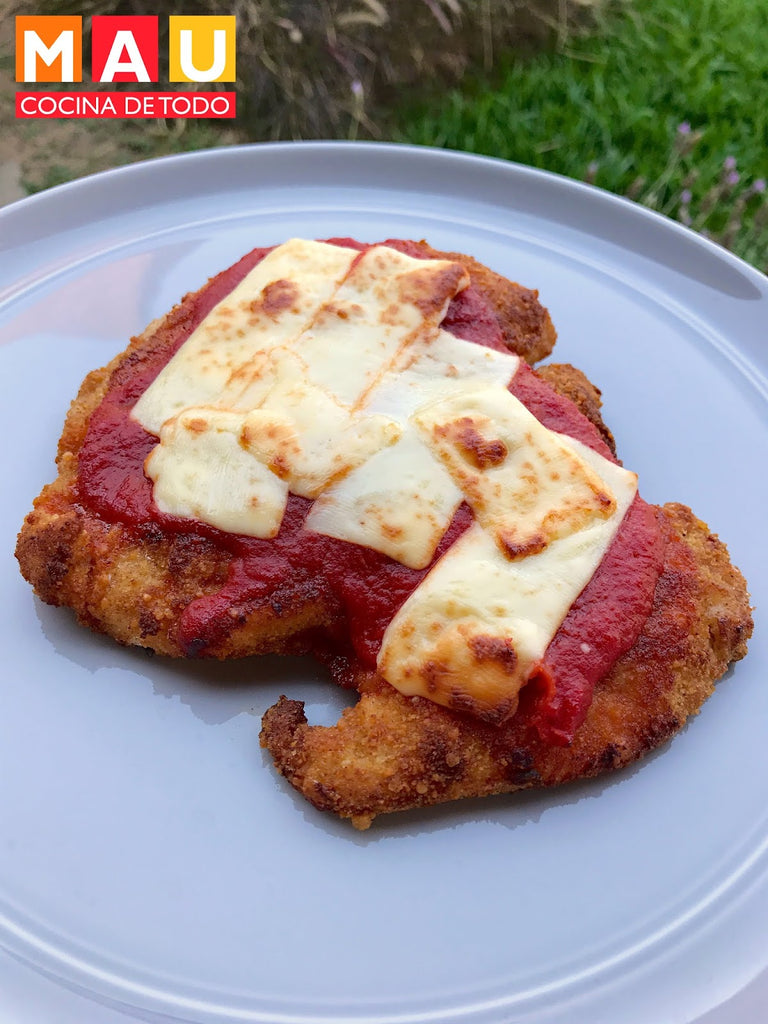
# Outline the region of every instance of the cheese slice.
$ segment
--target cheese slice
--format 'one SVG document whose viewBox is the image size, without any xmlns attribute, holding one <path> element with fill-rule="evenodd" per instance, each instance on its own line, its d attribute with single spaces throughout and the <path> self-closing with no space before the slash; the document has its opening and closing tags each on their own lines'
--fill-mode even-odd
<svg viewBox="0 0 768 1024">
<path fill-rule="evenodd" d="M 418 410 L 413 419 L 428 446 L 441 461 L 467 499 L 479 521 L 509 558 L 520 558 L 544 549 L 553 541 L 583 527 L 596 519 L 607 519 L 616 509 L 615 498 L 602 478 L 560 436 L 544 427 L 505 387 L 493 386 L 479 388 L 470 381 L 467 386 Z"/>
<path fill-rule="evenodd" d="M 601 457 L 578 442 L 563 438 L 564 443 L 607 482 L 616 497 L 615 509 L 609 517 L 597 517 L 567 535 L 554 539 L 542 551 L 512 561 L 502 551 L 493 536 L 477 521 L 446 552 L 397 613 L 385 632 L 377 666 L 386 680 L 403 694 L 422 696 L 442 705 L 470 712 L 490 722 L 500 722 L 515 713 L 518 696 L 534 665 L 542 657 L 568 610 L 597 568 L 636 493 L 636 476 Z"/>
<path fill-rule="evenodd" d="M 145 472 L 154 481 L 153 497 L 159 509 L 166 514 L 201 520 L 228 532 L 258 537 L 273 537 L 278 533 L 287 501 L 288 485 L 264 464 L 251 456 L 243 445 L 244 415 L 213 408 L 202 407 L 186 410 L 160 427 L 160 442 L 145 460 Z"/>
<path fill-rule="evenodd" d="M 369 391 L 386 372 L 410 361 L 414 346 L 434 336 L 451 299 L 470 282 L 467 272 L 459 263 L 443 260 L 419 260 L 382 245 L 365 251 L 331 300 L 319 309 L 311 325 L 296 342 L 295 349 L 306 366 L 309 378 L 350 408 L 362 405 Z"/>
<path fill-rule="evenodd" d="M 322 492 L 314 503 L 305 522 L 308 529 L 378 550 L 414 569 L 426 568 L 464 495 L 458 486 L 418 435 L 410 419 L 421 406 L 463 390 L 469 385 L 495 384 L 506 388 L 519 366 L 518 357 L 469 343 L 440 330 L 433 338 L 422 337 L 410 350 L 408 368 L 386 372 L 367 396 L 363 411 L 380 414 L 402 424 L 402 437 Z"/>
<path fill-rule="evenodd" d="M 316 498 L 326 487 L 399 438 L 403 429 L 395 419 L 365 408 L 365 395 L 391 367 L 417 344 L 433 337 L 451 299 L 468 281 L 468 274 L 459 264 L 444 260 L 422 261 L 385 247 L 373 247 L 361 255 L 331 299 L 317 309 L 311 324 L 289 346 L 273 349 L 268 355 L 268 365 L 259 367 L 259 394 L 251 381 L 245 392 L 254 398 L 254 408 L 247 417 L 247 449 L 281 475 L 295 494 Z"/>
<path fill-rule="evenodd" d="M 425 341 L 411 350 L 411 357 L 407 370 L 429 380 L 437 375 L 448 378 L 482 381 L 508 386 L 520 363 L 520 357 L 508 351 L 500 351 L 461 339 L 440 327 L 433 339 Z"/>
<path fill-rule="evenodd" d="M 509 385 L 520 364 L 520 358 L 510 353 L 497 351 L 459 339 L 440 328 L 431 338 L 421 338 L 411 346 L 406 355 L 408 359 L 407 365 L 394 367 L 380 377 L 375 387 L 368 392 L 364 403 L 366 409 L 406 421 L 410 419 L 417 410 L 431 402 L 444 399 L 455 393 L 495 385 L 505 388 Z"/>
<path fill-rule="evenodd" d="M 217 403 L 224 407 L 243 409 L 243 402 L 237 399 L 260 378 L 254 371 L 265 367 L 264 353 L 295 339 L 312 320 L 318 308 L 334 293 L 358 254 L 350 249 L 295 238 L 274 249 L 208 314 L 137 402 L 131 414 L 146 430 L 158 435 L 163 422 L 184 409 Z"/>
<path fill-rule="evenodd" d="M 395 420 L 381 415 L 355 414 L 324 388 L 312 383 L 303 360 L 291 351 L 281 350 L 280 358 L 275 360 L 273 385 L 260 407 L 247 414 L 245 421 L 244 446 L 249 453 L 266 464 L 286 482 L 293 493 L 310 498 L 315 497 L 333 481 L 345 475 L 376 452 L 393 443 L 401 436 L 402 428 Z"/>
<path fill-rule="evenodd" d="M 424 569 L 431 561 L 435 550 L 462 499 L 461 492 L 413 430 L 408 428 L 398 441 L 377 453 L 318 497 L 304 522 L 307 529 L 377 550 L 413 569 Z"/>
</svg>

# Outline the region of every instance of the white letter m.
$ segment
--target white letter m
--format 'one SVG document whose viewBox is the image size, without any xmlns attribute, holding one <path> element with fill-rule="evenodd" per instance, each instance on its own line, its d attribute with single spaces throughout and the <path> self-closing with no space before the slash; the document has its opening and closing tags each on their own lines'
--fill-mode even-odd
<svg viewBox="0 0 768 1024">
<path fill-rule="evenodd" d="M 48 48 L 35 30 L 24 30 L 24 82 L 37 82 L 37 57 L 49 68 L 58 57 L 62 57 L 61 82 L 74 82 L 74 33 L 71 29 L 62 31 L 55 41 Z"/>
</svg>

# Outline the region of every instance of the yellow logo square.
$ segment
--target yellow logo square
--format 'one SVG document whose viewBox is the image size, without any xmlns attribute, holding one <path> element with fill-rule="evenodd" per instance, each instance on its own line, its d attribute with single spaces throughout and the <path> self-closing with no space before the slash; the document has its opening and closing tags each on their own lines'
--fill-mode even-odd
<svg viewBox="0 0 768 1024">
<path fill-rule="evenodd" d="M 236 81 L 236 16 L 169 16 L 169 81 L 200 83 Z"/>
</svg>

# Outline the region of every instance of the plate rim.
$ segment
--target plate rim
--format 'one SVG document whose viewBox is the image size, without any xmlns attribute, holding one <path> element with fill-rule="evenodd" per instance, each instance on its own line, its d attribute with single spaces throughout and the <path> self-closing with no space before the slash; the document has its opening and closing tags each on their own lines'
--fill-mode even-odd
<svg viewBox="0 0 768 1024">
<path fill-rule="evenodd" d="M 306 152 L 328 156 L 352 152 L 375 157 L 381 154 L 417 158 L 430 158 L 471 167 L 491 167 L 525 181 L 541 183 L 553 188 L 565 190 L 586 199 L 595 199 L 623 214 L 646 221 L 704 251 L 744 273 L 768 296 L 768 276 L 729 250 L 682 223 L 619 194 L 556 172 L 493 156 L 460 150 L 394 142 L 338 140 L 300 140 L 291 142 L 261 142 L 226 145 L 150 158 L 92 173 L 32 194 L 0 207 L 0 223 L 33 210 L 41 216 L 47 205 L 56 210 L 60 197 L 73 195 L 82 190 L 91 191 L 96 184 L 119 185 L 126 179 L 153 172 L 171 173 L 185 164 L 195 165 L 206 162 L 255 157 L 261 159 Z"/>
<path fill-rule="evenodd" d="M 231 159 L 240 159 L 243 153 L 249 159 L 267 152 L 281 154 L 290 153 L 296 156 L 302 151 L 324 152 L 330 155 L 351 149 L 372 154 L 385 151 L 399 156 L 431 154 L 441 160 L 450 159 L 465 162 L 467 166 L 483 166 L 491 164 L 507 173 L 520 175 L 525 179 L 575 191 L 579 195 L 598 196 L 601 204 L 639 216 L 667 232 L 672 229 L 683 239 L 735 267 L 759 288 L 763 300 L 768 299 L 768 277 L 742 260 L 682 225 L 625 198 L 563 176 L 490 157 L 456 151 L 400 144 L 314 141 L 293 143 L 265 143 L 212 149 L 161 157 L 94 174 L 20 200 L 0 210 L 0 228 L 10 215 L 25 217 L 29 209 L 36 216 L 43 215 L 47 204 L 53 209 L 65 193 L 69 197 L 78 193 L 90 191 L 96 181 L 109 187 L 116 185 L 119 189 L 125 180 L 151 171 L 162 166 L 163 172 L 173 172 L 182 163 L 223 159 L 220 154 L 235 154 Z M 82 223 L 92 223 L 94 218 L 88 216 Z"/>
</svg>

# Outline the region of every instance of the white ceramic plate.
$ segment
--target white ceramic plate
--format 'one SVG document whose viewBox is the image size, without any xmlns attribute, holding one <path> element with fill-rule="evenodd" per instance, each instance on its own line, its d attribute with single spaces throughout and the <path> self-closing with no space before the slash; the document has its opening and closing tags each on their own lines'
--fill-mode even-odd
<svg viewBox="0 0 768 1024">
<path fill-rule="evenodd" d="M 373 145 L 313 144 L 223 149 L 129 167 L 41 194 L 0 212 L 3 448 L 0 783 L 0 1017 L 91 1024 L 133 1019 L 274 1024 L 485 1024 L 498 1021 L 639 1024 L 691 1021 L 743 989 L 768 963 L 768 669 L 765 643 L 768 428 L 768 282 L 761 275 L 685 229 L 605 193 L 530 169 L 447 152 Z M 699 717 L 672 743 L 632 770 L 588 784 L 395 816 L 362 834 L 306 805 L 276 774 L 258 747 L 259 714 L 283 692 L 308 700 L 311 721 L 331 722 L 343 703 L 310 662 L 266 660 L 221 666 L 173 663 L 119 647 L 76 626 L 68 612 L 41 605 L 20 577 L 12 554 L 15 534 L 35 494 L 53 474 L 53 453 L 66 408 L 84 374 L 123 348 L 128 337 L 254 245 L 346 233 L 359 238 L 426 237 L 438 248 L 465 250 L 512 278 L 539 288 L 560 332 L 556 358 L 578 364 L 604 390 L 606 419 L 649 501 L 686 501 L 723 536 L 750 581 L 757 621 L 750 656 L 723 680 Z"/>
</svg>

